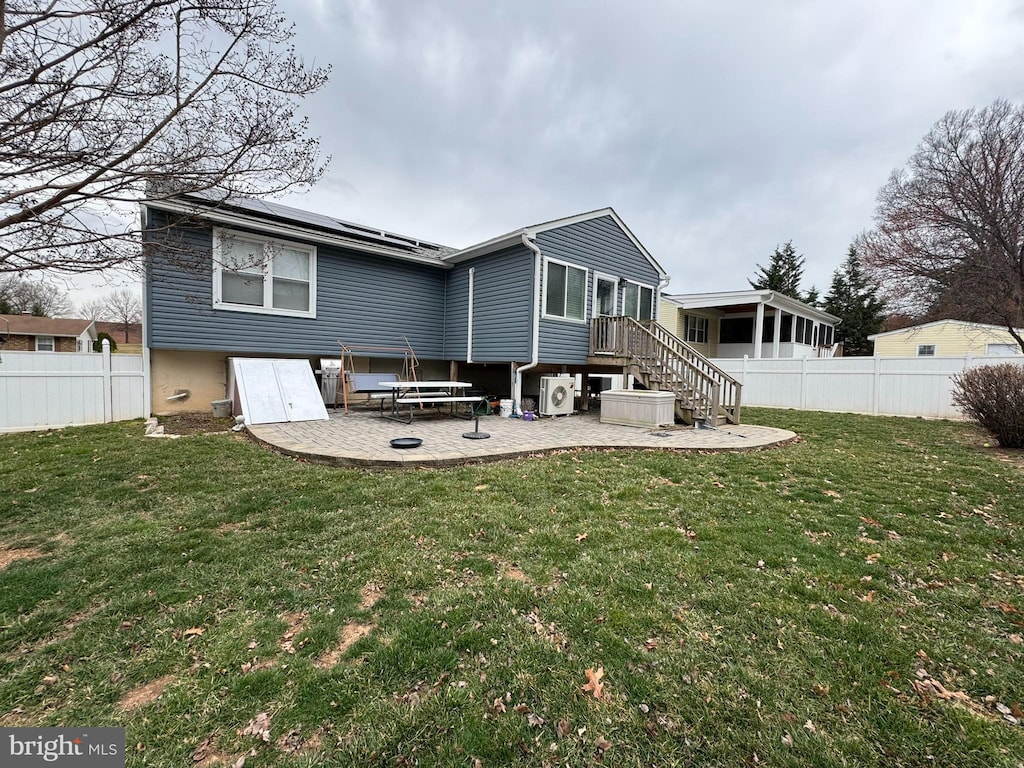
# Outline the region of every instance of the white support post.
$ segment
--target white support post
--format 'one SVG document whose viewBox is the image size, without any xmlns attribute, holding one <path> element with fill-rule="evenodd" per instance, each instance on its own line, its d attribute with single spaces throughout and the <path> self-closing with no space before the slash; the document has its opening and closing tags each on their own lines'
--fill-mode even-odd
<svg viewBox="0 0 1024 768">
<path fill-rule="evenodd" d="M 762 338 L 764 322 L 764 303 L 758 302 L 756 309 L 754 336 L 754 359 L 761 359 Z"/>
<path fill-rule="evenodd" d="M 782 308 L 776 308 L 774 316 L 773 339 L 773 358 L 778 359 L 780 355 L 781 327 L 782 323 Z"/>
</svg>

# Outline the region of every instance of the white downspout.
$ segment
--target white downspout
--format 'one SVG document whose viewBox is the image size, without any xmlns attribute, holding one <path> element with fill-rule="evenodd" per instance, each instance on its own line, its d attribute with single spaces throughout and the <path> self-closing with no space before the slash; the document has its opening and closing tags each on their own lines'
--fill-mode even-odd
<svg viewBox="0 0 1024 768">
<path fill-rule="evenodd" d="M 468 314 L 467 343 L 466 360 L 467 364 L 472 363 L 473 324 L 475 267 L 471 267 L 468 271 Z"/>
<path fill-rule="evenodd" d="M 152 384 L 151 363 L 149 343 L 149 331 L 147 294 L 149 289 L 149 277 L 145 253 L 140 260 L 142 275 L 142 288 L 141 311 L 142 321 L 141 328 L 143 379 L 143 404 L 144 418 L 149 419 L 152 415 Z M 144 233 L 148 225 L 148 208 L 143 203 L 140 207 L 141 229 Z"/>
<path fill-rule="evenodd" d="M 662 290 L 667 287 L 671 280 L 670 276 L 666 274 L 659 281 L 654 299 L 653 317 L 655 322 L 660 322 L 660 306 Z M 675 333 L 678 329 L 678 318 L 677 316 L 676 328 L 671 332 Z"/>
<path fill-rule="evenodd" d="M 537 366 L 539 362 L 539 332 L 541 308 L 541 274 L 542 258 L 540 250 L 524 231 L 522 235 L 522 243 L 535 254 L 534 286 L 534 294 L 535 302 L 533 318 L 533 337 L 530 363 L 516 368 L 513 375 L 512 397 L 513 401 L 513 413 L 518 413 L 518 407 L 522 397 L 522 382 L 521 373 Z"/>
</svg>

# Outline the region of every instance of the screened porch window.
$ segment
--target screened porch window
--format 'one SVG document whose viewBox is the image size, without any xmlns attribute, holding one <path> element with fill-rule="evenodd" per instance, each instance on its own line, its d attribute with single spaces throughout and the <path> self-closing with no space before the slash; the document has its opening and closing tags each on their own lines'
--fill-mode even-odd
<svg viewBox="0 0 1024 768">
<path fill-rule="evenodd" d="M 585 316 L 587 275 L 586 270 L 567 264 L 548 260 L 546 264 L 545 316 L 570 320 L 583 321 Z"/>
</svg>

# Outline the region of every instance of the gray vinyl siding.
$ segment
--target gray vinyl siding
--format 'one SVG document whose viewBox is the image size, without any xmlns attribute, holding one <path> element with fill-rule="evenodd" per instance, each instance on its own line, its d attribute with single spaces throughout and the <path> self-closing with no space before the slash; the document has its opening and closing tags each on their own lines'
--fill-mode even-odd
<svg viewBox="0 0 1024 768">
<path fill-rule="evenodd" d="M 460 264 L 448 276 L 448 308 L 445 351 L 449 357 L 465 361 L 467 334 L 469 269 L 474 268 L 473 333 L 472 357 L 474 362 L 501 362 L 530 360 L 531 355 L 534 266 L 533 253 L 524 244 L 515 246 Z"/>
<path fill-rule="evenodd" d="M 337 357 L 340 353 L 339 339 L 348 344 L 395 346 L 406 336 L 420 359 L 443 359 L 445 270 L 317 244 L 316 318 L 300 318 L 214 309 L 212 305 L 212 228 L 175 229 L 182 239 L 174 257 L 155 251 L 148 266 L 151 278 L 147 292 L 147 321 L 151 348 L 210 350 L 254 354 L 281 354 Z"/>
<path fill-rule="evenodd" d="M 539 233 L 536 242 L 544 256 L 566 262 L 587 269 L 586 312 L 587 323 L 541 318 L 540 326 L 539 359 L 541 363 L 572 364 L 585 364 L 589 350 L 589 322 L 592 312 L 594 271 L 654 287 L 656 305 L 660 275 L 658 271 L 610 216 L 603 216 Z M 542 301 L 546 291 L 542 285 L 540 297 Z M 620 310 L 622 305 L 620 294 L 619 303 Z"/>
</svg>

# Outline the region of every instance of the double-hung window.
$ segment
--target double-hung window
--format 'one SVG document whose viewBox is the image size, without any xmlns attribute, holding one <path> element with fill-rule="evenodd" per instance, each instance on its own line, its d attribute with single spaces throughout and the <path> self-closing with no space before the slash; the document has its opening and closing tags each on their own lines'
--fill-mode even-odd
<svg viewBox="0 0 1024 768">
<path fill-rule="evenodd" d="M 544 314 L 549 317 L 578 321 L 585 319 L 587 270 L 568 264 L 547 259 L 545 274 L 545 303 Z"/>
<path fill-rule="evenodd" d="M 262 237 L 254 235 L 216 230 L 214 246 L 214 307 L 229 310 L 297 316 L 315 317 L 316 299 L 316 249 L 312 246 Z"/>
<path fill-rule="evenodd" d="M 623 314 L 641 321 L 653 319 L 653 288 L 628 281 L 623 288 Z"/>
<path fill-rule="evenodd" d="M 51 336 L 35 336 L 35 350 L 38 352 L 54 352 L 56 348 L 55 341 L 55 337 Z"/>
<path fill-rule="evenodd" d="M 685 341 L 692 343 L 706 343 L 708 339 L 708 329 L 709 323 L 708 318 L 694 315 L 685 315 Z"/>
</svg>

